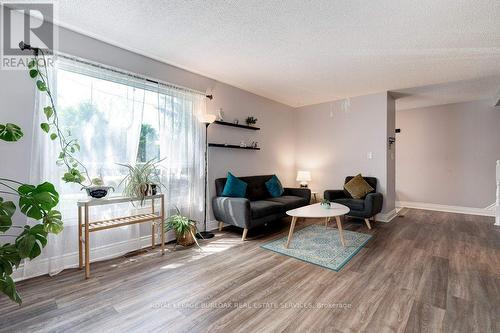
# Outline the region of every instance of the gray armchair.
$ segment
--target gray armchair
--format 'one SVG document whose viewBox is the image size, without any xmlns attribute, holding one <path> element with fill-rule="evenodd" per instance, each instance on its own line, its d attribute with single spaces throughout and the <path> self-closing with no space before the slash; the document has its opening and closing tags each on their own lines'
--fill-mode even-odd
<svg viewBox="0 0 500 333">
<path fill-rule="evenodd" d="M 377 186 L 377 179 L 373 177 L 363 177 L 375 191 L 370 193 L 363 199 L 353 199 L 348 192 L 344 190 L 326 190 L 324 193 L 324 198 L 330 201 L 345 205 L 350 208 L 350 212 L 346 215 L 364 219 L 368 228 L 371 229 L 370 221 L 371 217 L 375 221 L 375 216 L 382 211 L 383 198 L 382 194 L 376 192 Z M 345 183 L 351 180 L 354 176 L 350 176 L 345 178 Z"/>
</svg>

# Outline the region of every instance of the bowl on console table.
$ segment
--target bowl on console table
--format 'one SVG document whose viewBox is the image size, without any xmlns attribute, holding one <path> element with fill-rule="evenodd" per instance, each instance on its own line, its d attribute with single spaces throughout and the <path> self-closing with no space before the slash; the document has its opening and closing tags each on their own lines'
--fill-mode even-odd
<svg viewBox="0 0 500 333">
<path fill-rule="evenodd" d="M 83 188 L 87 191 L 87 195 L 93 198 L 103 198 L 107 196 L 110 191 L 110 190 L 114 191 L 114 188 L 110 186 L 99 186 L 96 185 L 92 186 L 88 186 Z"/>
</svg>

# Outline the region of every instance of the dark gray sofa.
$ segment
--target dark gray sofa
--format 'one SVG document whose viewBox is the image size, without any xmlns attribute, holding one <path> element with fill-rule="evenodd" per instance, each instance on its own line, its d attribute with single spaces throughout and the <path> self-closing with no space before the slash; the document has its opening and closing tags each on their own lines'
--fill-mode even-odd
<svg viewBox="0 0 500 333">
<path fill-rule="evenodd" d="M 212 201 L 213 210 L 215 217 L 219 222 L 219 230 L 224 223 L 240 227 L 244 229 L 242 239 L 245 240 L 248 230 L 260 225 L 278 220 L 286 216 L 286 211 L 292 209 L 304 206 L 310 204 L 311 192 L 308 188 L 284 188 L 284 192 L 282 196 L 274 198 L 269 195 L 265 184 L 273 175 L 260 175 L 262 176 L 237 177 L 247 183 L 246 198 L 221 197 L 226 182 L 226 178 L 220 178 L 215 180 L 216 194 Z"/>
<path fill-rule="evenodd" d="M 324 198 L 330 201 L 345 205 L 351 209 L 347 216 L 350 216 L 364 219 L 368 228 L 371 229 L 371 226 L 369 220 L 371 218 L 375 219 L 375 215 L 381 212 L 382 208 L 383 200 L 382 194 L 376 192 L 377 186 L 377 179 L 373 177 L 362 177 L 375 191 L 372 192 L 366 195 L 364 199 L 353 199 L 346 190 L 326 190 L 324 193 Z M 345 183 L 351 180 L 354 176 L 349 176 L 345 178 Z"/>
</svg>

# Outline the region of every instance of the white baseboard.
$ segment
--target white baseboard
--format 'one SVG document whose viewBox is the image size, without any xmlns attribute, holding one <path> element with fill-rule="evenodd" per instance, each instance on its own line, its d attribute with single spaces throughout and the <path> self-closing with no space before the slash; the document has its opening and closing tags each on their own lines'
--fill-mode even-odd
<svg viewBox="0 0 500 333">
<path fill-rule="evenodd" d="M 389 222 L 397 216 L 397 210 L 396 208 L 386 213 L 380 213 L 376 215 L 376 221 L 381 222 Z"/>
<path fill-rule="evenodd" d="M 426 203 L 419 202 L 397 201 L 396 204 L 397 207 L 413 208 L 418 209 L 439 211 L 446 212 L 465 214 L 473 215 L 490 216 L 495 216 L 495 207 L 491 205 L 485 208 L 477 208 L 458 206 L 445 205 Z"/>
</svg>

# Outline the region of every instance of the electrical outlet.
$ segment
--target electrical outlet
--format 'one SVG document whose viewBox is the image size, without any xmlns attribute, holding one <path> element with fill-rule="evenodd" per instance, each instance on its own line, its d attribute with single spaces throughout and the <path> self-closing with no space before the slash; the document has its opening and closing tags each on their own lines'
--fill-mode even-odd
<svg viewBox="0 0 500 333">
<path fill-rule="evenodd" d="M 370 160 L 373 159 L 373 153 L 372 152 L 368 152 L 367 154 L 367 158 Z"/>
</svg>

